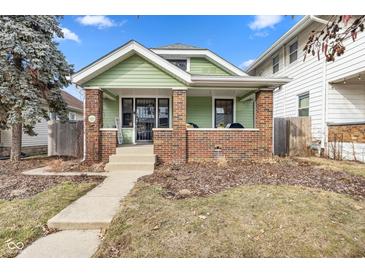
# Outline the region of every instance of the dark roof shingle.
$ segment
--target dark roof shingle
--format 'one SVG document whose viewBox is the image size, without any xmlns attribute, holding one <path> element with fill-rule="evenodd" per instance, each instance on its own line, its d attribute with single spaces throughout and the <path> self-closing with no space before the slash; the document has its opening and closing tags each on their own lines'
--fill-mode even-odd
<svg viewBox="0 0 365 274">
<path fill-rule="evenodd" d="M 173 43 L 175 44 L 171 44 L 163 46 L 156 48 L 153 49 L 204 49 L 202 48 L 201 48 L 194 46 L 186 44 L 180 43 Z"/>
<path fill-rule="evenodd" d="M 64 91 L 61 91 L 61 93 L 62 97 L 69 107 L 80 110 L 82 113 L 83 109 L 83 102 L 78 99 L 70 94 Z"/>
</svg>

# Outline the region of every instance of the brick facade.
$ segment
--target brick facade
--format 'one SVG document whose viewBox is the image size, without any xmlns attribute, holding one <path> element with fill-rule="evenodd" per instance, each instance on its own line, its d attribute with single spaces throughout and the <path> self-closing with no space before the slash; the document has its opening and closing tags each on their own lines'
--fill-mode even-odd
<svg viewBox="0 0 365 274">
<path fill-rule="evenodd" d="M 272 137 L 273 133 L 273 92 L 265 90 L 264 91 L 260 91 L 256 93 L 256 116 L 255 120 L 256 126 L 260 131 L 260 137 L 258 147 L 260 157 L 268 157 L 272 155 L 272 145 L 273 141 Z"/>
<path fill-rule="evenodd" d="M 160 129 L 154 129 L 153 132 L 153 136 L 154 140 L 153 142 L 154 152 L 157 156 L 157 162 L 160 163 L 169 163 L 173 162 L 174 153 L 173 148 L 173 130 L 171 129 L 162 129 L 158 128 Z"/>
<path fill-rule="evenodd" d="M 228 160 L 244 160 L 255 159 L 259 157 L 259 144 L 261 132 L 257 130 L 227 129 L 213 129 L 215 130 L 207 129 L 188 129 L 187 133 L 188 161 L 210 160 L 214 159 L 216 154 L 224 157 Z"/>
<path fill-rule="evenodd" d="M 154 131 L 154 150 L 160 162 L 175 162 L 182 163 L 187 161 L 206 160 L 213 159 L 218 155 L 223 156 L 229 160 L 242 160 L 255 159 L 261 157 L 270 157 L 272 154 L 272 142 L 273 96 L 272 91 L 259 91 L 256 95 L 256 129 L 186 129 L 186 97 L 185 92 L 178 91 L 174 91 L 173 104 L 173 129 L 159 129 Z"/>
<path fill-rule="evenodd" d="M 103 98 L 102 91 L 98 89 L 85 89 L 85 115 L 84 124 L 86 139 L 86 156 L 85 161 L 89 163 L 99 162 L 102 160 L 102 156 L 101 135 L 100 128 L 102 128 L 102 117 L 103 109 L 102 111 L 103 102 Z M 91 115 L 95 117 L 95 121 L 90 123 L 89 118 Z"/>
<path fill-rule="evenodd" d="M 101 132 L 100 130 L 101 138 L 101 160 L 104 162 L 108 162 L 109 160 L 109 156 L 114 154 L 116 153 L 117 141 L 117 131 L 115 130 L 102 130 Z"/>
<path fill-rule="evenodd" d="M 173 129 L 172 143 L 173 147 L 173 162 L 178 163 L 185 163 L 187 159 L 187 150 L 186 146 L 187 146 L 186 138 L 187 134 L 186 129 L 186 90 L 173 90 L 173 97 L 172 101 L 173 105 L 173 117 L 172 121 Z"/>
<path fill-rule="evenodd" d="M 335 141 L 340 142 L 361 143 L 365 143 L 365 123 L 361 123 L 363 124 L 355 124 L 333 125 L 329 125 L 328 128 L 328 142 L 333 142 Z"/>
</svg>

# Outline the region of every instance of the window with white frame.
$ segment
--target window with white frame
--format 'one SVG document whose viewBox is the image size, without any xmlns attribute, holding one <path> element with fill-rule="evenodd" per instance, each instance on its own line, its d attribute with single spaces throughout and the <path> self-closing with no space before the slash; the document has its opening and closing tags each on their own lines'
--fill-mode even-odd
<svg viewBox="0 0 365 274">
<path fill-rule="evenodd" d="M 68 117 L 70 118 L 68 119 L 72 121 L 76 120 L 76 113 L 74 112 L 69 112 Z"/>
<path fill-rule="evenodd" d="M 225 127 L 228 123 L 233 123 L 234 101 L 233 99 L 215 99 L 215 109 L 214 113 L 215 119 L 215 126 L 216 128 L 221 127 Z"/>
<path fill-rule="evenodd" d="M 297 60 L 298 56 L 298 42 L 296 41 L 292 43 L 289 46 L 289 62 L 290 64 Z"/>
<path fill-rule="evenodd" d="M 273 55 L 272 62 L 273 73 L 275 73 L 279 71 L 279 54 L 278 54 L 274 56 Z"/>
<path fill-rule="evenodd" d="M 168 61 L 174 65 L 185 71 L 187 71 L 187 60 L 185 59 L 169 59 Z"/>
<path fill-rule="evenodd" d="M 306 94 L 299 95 L 298 100 L 298 116 L 300 117 L 304 117 L 309 116 L 309 93 L 304 93 Z"/>
</svg>

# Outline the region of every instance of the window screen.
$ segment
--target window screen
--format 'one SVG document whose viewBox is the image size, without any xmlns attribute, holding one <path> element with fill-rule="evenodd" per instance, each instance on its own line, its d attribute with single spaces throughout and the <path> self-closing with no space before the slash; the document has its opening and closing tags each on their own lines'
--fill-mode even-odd
<svg viewBox="0 0 365 274">
<path fill-rule="evenodd" d="M 122 127 L 129 128 L 133 127 L 133 99 L 131 98 L 122 98 Z"/>
<path fill-rule="evenodd" d="M 300 96 L 299 97 L 298 115 L 298 116 L 302 117 L 309 116 L 309 93 L 307 93 Z"/>
<path fill-rule="evenodd" d="M 292 63 L 297 60 L 297 54 L 298 44 L 299 43 L 296 42 L 292 43 L 289 47 L 289 59 L 290 63 Z"/>
<path fill-rule="evenodd" d="M 169 99 L 167 98 L 159 98 L 158 101 L 158 127 L 161 128 L 169 128 Z"/>
<path fill-rule="evenodd" d="M 233 99 L 216 99 L 215 102 L 215 127 L 224 127 L 228 124 L 233 122 Z"/>
</svg>

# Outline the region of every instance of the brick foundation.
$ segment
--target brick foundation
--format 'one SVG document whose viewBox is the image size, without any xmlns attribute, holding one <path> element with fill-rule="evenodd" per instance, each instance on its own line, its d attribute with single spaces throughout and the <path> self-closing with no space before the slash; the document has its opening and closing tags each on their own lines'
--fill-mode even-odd
<svg viewBox="0 0 365 274">
<path fill-rule="evenodd" d="M 332 125 L 328 125 L 328 142 L 335 142 L 335 141 L 339 142 L 360 143 L 365 143 L 365 123 L 360 123 L 362 124 L 354 124 Z"/>
<path fill-rule="evenodd" d="M 100 128 L 102 128 L 102 117 L 103 109 L 102 111 L 103 102 L 103 98 L 102 91 L 97 89 L 85 89 L 85 115 L 84 124 L 86 139 L 86 155 L 85 162 L 90 163 L 101 162 L 102 158 L 101 135 Z M 94 116 L 96 121 L 92 122 L 89 121 L 90 116 Z"/>
<path fill-rule="evenodd" d="M 115 130 L 102 130 L 100 131 L 101 137 L 101 160 L 104 162 L 108 162 L 109 160 L 109 156 L 114 154 L 116 153 L 117 141 L 117 131 Z"/>
</svg>

